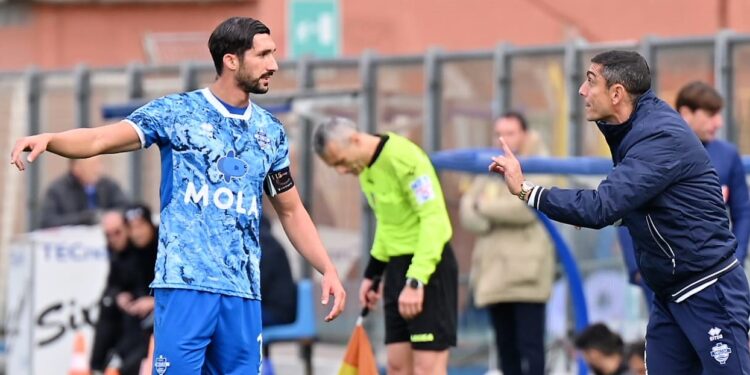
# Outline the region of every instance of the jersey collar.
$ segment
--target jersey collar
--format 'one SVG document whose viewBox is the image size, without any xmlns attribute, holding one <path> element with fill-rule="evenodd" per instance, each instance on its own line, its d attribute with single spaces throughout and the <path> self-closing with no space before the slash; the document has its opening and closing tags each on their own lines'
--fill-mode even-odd
<svg viewBox="0 0 750 375">
<path fill-rule="evenodd" d="M 205 88 L 200 90 L 203 95 L 210 104 L 221 114 L 225 117 L 230 118 L 245 120 L 245 121 L 249 120 L 252 114 L 252 103 L 249 102 L 246 110 L 244 114 L 234 114 L 230 113 L 227 109 L 214 95 L 208 88 Z"/>
</svg>

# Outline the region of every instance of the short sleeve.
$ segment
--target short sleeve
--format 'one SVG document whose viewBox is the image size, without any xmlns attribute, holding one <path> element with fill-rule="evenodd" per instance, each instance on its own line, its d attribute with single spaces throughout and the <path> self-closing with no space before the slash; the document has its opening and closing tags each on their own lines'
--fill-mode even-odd
<svg viewBox="0 0 750 375">
<path fill-rule="evenodd" d="M 143 148 L 147 148 L 155 143 L 160 146 L 168 142 L 166 127 L 168 126 L 168 121 L 166 121 L 166 116 L 169 112 L 169 106 L 166 99 L 161 98 L 152 101 L 139 108 L 129 115 L 125 120 L 131 124 L 138 134 Z"/>
<path fill-rule="evenodd" d="M 289 149 L 288 140 L 285 131 L 281 127 L 279 135 L 277 142 L 276 152 L 272 161 L 271 166 L 271 172 L 276 172 L 281 170 L 290 166 L 289 153 Z"/>
</svg>

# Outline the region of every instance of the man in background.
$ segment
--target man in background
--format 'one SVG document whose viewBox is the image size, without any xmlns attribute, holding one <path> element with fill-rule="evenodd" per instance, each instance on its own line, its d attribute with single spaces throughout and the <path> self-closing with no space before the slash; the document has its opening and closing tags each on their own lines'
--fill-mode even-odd
<svg viewBox="0 0 750 375">
<path fill-rule="evenodd" d="M 605 325 L 601 323 L 597 323 L 588 327 L 584 330 L 576 337 L 574 342 L 576 349 L 581 351 L 585 361 L 591 370 L 596 375 L 628 375 L 628 367 L 624 351 L 625 347 L 622 339 L 617 333 L 613 332 Z"/>
<path fill-rule="evenodd" d="M 645 361 L 645 354 L 646 346 L 645 341 L 641 340 L 628 345 L 628 353 L 627 360 L 631 375 L 646 375 L 647 371 Z"/>
<path fill-rule="evenodd" d="M 149 339 L 153 331 L 153 321 L 154 301 L 149 284 L 153 281 L 158 244 L 158 229 L 152 221 L 151 211 L 148 206 L 137 204 L 128 207 L 125 211 L 125 217 L 132 247 L 130 252 L 121 257 L 117 276 L 119 291 L 116 297 L 116 303 L 122 314 L 122 335 L 116 346 L 116 353 L 121 359 L 120 375 L 138 375 L 142 360 L 147 356 Z"/>
<path fill-rule="evenodd" d="M 95 334 L 90 362 L 90 366 L 94 373 L 100 373 L 105 370 L 112 351 L 122 333 L 122 314 L 116 303 L 116 297 L 119 292 L 118 277 L 119 262 L 123 255 L 132 251 L 132 246 L 129 240 L 129 235 L 124 216 L 121 211 L 109 211 L 102 215 L 101 225 L 105 236 L 107 249 L 110 259 L 110 270 L 99 306 L 99 316 L 95 328 Z"/>
<path fill-rule="evenodd" d="M 86 159 L 70 159 L 69 164 L 69 172 L 51 183 L 45 195 L 41 209 L 40 222 L 40 228 L 46 228 L 70 225 L 93 225 L 98 223 L 101 212 L 111 209 L 122 208 L 127 204 L 127 200 L 120 187 L 112 180 L 102 175 L 102 166 L 100 156 Z"/>
<path fill-rule="evenodd" d="M 496 176 L 478 175 L 467 192 L 461 199 L 460 214 L 462 226 L 478 236 L 472 254 L 470 283 L 476 306 L 488 308 L 494 330 L 500 368 L 504 375 L 543 375 L 545 371 L 545 352 L 544 343 L 546 303 L 551 293 L 554 274 L 554 247 L 545 229 L 533 210 L 515 196 L 508 192 L 504 182 Z M 516 112 L 509 112 L 500 117 L 493 126 L 496 138 L 503 137 L 512 150 L 522 156 L 542 156 L 548 153 L 538 134 L 530 130 L 523 115 Z"/>
<path fill-rule="evenodd" d="M 262 327 L 292 323 L 296 319 L 297 303 L 297 289 L 292 274 L 288 258 L 285 249 L 273 235 L 271 224 L 266 215 L 261 215 L 260 234 L 261 256 L 260 262 L 261 278 L 261 295 L 266 296 L 261 302 L 262 314 Z"/>
<path fill-rule="evenodd" d="M 732 231 L 737 239 L 738 243 L 735 255 L 743 266 L 747 254 L 750 231 L 750 198 L 743 165 L 737 148 L 730 143 L 717 138 L 717 132 L 723 125 L 723 118 L 721 112 L 724 103 L 719 93 L 711 86 L 703 82 L 695 81 L 684 86 L 678 93 L 675 105 L 676 109 L 698 137 L 706 149 L 719 177 L 724 201 L 730 213 Z"/>
</svg>

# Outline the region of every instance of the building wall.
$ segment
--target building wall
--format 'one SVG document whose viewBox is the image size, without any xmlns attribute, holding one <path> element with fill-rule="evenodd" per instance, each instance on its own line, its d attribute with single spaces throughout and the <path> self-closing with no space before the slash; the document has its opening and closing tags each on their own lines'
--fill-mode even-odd
<svg viewBox="0 0 750 375">
<path fill-rule="evenodd" d="M 434 45 L 447 50 L 490 49 L 503 40 L 519 45 L 550 44 L 580 36 L 591 42 L 636 39 L 649 35 L 668 36 L 713 34 L 720 29 L 720 0 L 635 0 L 627 3 L 589 0 L 506 0 L 500 1 L 478 0 L 384 0 L 374 1 L 340 0 L 343 32 L 343 55 L 357 55 L 369 47 L 383 54 L 419 53 Z M 31 64 L 44 68 L 68 68 L 80 63 L 96 66 L 122 65 L 134 61 L 146 62 L 144 40 L 147 33 L 203 33 L 206 37 L 217 23 L 228 16 L 245 15 L 262 19 L 271 29 L 281 57 L 286 56 L 286 0 L 255 0 L 238 2 L 80 4 L 34 4 L 24 23 L 0 27 L 0 49 L 4 52 L 0 64 L 0 70 L 21 69 Z M 726 27 L 741 32 L 750 32 L 750 0 L 726 0 Z M 195 48 L 185 48 L 185 58 L 208 59 L 204 41 L 198 38 Z"/>
</svg>

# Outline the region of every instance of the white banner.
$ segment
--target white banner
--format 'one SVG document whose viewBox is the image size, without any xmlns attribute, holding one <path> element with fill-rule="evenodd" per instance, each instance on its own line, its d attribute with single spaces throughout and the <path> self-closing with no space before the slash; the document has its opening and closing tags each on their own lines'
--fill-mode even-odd
<svg viewBox="0 0 750 375">
<path fill-rule="evenodd" d="M 19 326 L 18 333 L 9 339 L 9 375 L 20 374 L 40 375 L 57 374 L 67 374 L 73 360 L 75 336 L 82 334 L 85 341 L 84 353 L 77 353 L 79 362 L 85 357 L 87 362 L 91 351 L 94 325 L 98 316 L 98 301 L 103 290 L 108 270 L 108 257 L 102 232 L 99 227 L 69 227 L 35 232 L 14 243 L 13 249 L 20 254 L 16 261 L 26 266 L 22 261 L 30 259 L 28 271 L 24 273 L 23 266 L 16 270 L 13 264 L 9 273 L 8 296 L 9 327 Z"/>
</svg>

